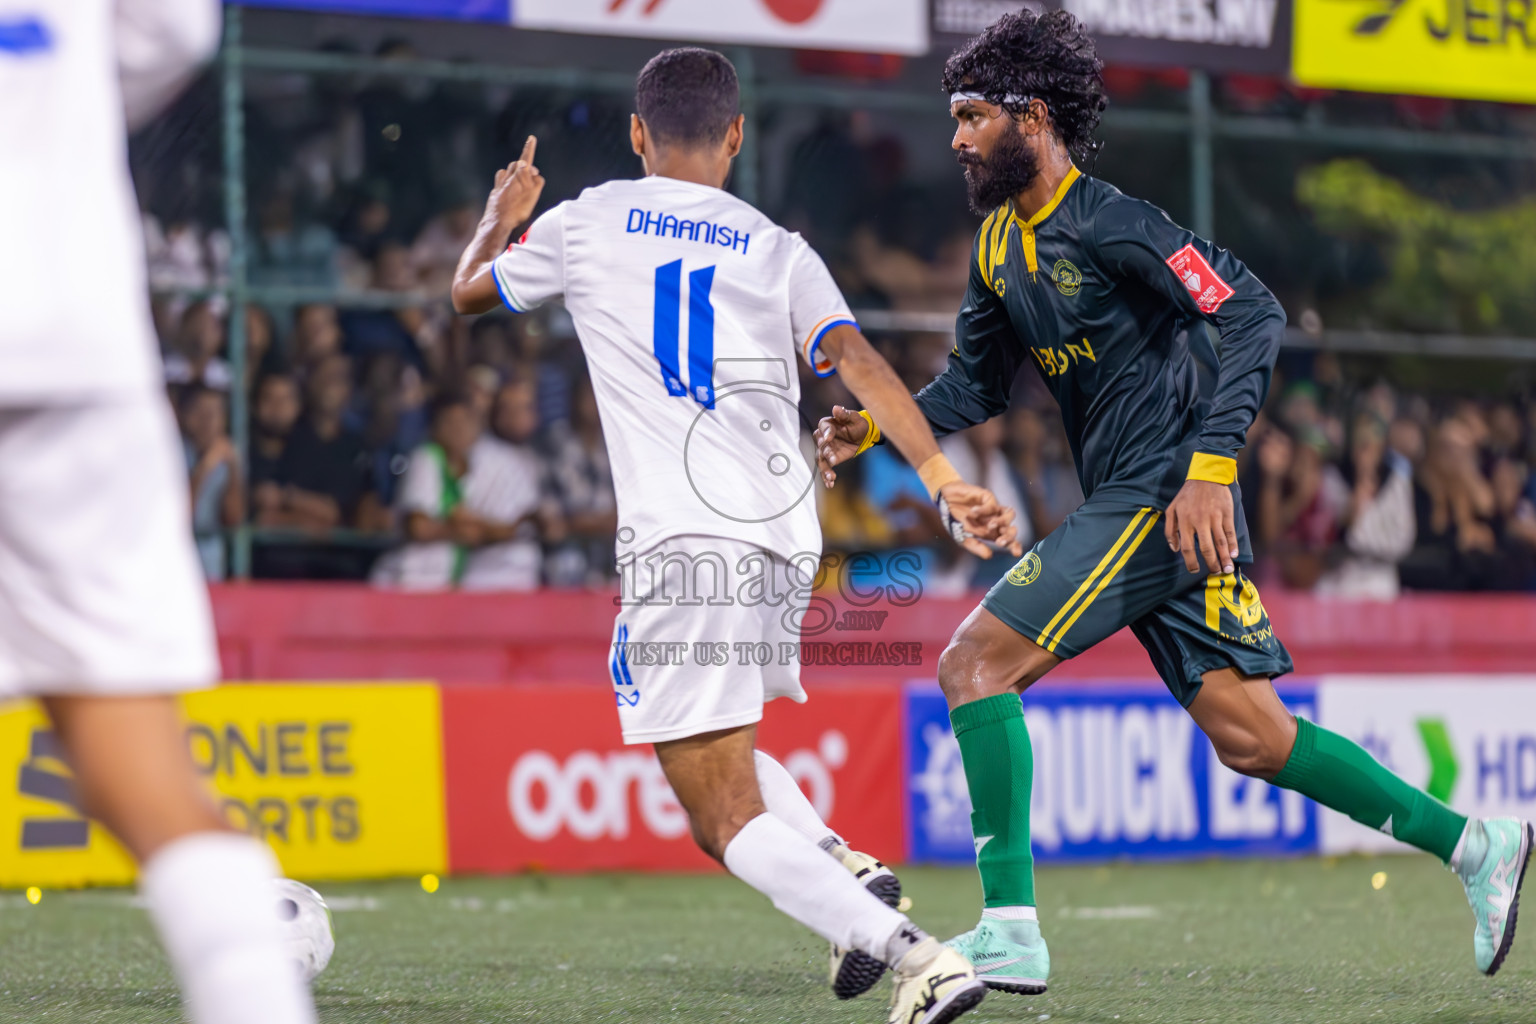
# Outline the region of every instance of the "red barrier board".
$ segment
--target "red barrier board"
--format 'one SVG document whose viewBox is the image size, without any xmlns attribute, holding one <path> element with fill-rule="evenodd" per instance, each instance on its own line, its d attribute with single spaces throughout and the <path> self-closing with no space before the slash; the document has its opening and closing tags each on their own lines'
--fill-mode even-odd
<svg viewBox="0 0 1536 1024">
<path fill-rule="evenodd" d="M 622 745 L 611 691 L 567 686 L 457 686 L 441 689 L 450 870 L 456 873 L 501 872 L 534 868 L 561 871 L 614 869 L 695 870 L 714 864 L 693 844 L 685 815 L 664 778 L 651 747 Z M 898 859 L 904 846 L 900 740 L 901 700 L 895 687 L 855 685 L 814 692 L 805 706 L 781 700 L 767 706 L 758 745 L 781 761 L 833 827 L 860 848 L 885 858 Z"/>
</svg>

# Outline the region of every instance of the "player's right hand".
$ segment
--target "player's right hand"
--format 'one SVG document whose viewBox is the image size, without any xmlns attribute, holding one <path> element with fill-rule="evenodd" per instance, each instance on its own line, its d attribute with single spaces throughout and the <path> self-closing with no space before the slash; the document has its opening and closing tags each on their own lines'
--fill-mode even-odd
<svg viewBox="0 0 1536 1024">
<path fill-rule="evenodd" d="M 529 135 L 520 158 L 497 172 L 494 186 L 487 203 L 486 216 L 494 218 L 507 232 L 530 219 L 546 182 L 534 163 L 537 142 L 536 137 Z"/>
<path fill-rule="evenodd" d="M 820 420 L 814 435 L 817 451 L 817 463 L 826 487 L 833 487 L 836 479 L 835 466 L 856 455 L 869 429 L 868 423 L 858 412 L 834 405 L 831 415 Z"/>
<path fill-rule="evenodd" d="M 970 536 L 960 542 L 965 549 L 983 559 L 990 559 L 994 549 L 983 542 L 987 541 L 996 547 L 1007 550 L 1016 558 L 1022 556 L 1022 545 L 1018 542 L 1014 510 L 1001 505 L 988 489 L 956 480 L 940 488 L 939 495 L 947 505 L 950 513 Z"/>
</svg>

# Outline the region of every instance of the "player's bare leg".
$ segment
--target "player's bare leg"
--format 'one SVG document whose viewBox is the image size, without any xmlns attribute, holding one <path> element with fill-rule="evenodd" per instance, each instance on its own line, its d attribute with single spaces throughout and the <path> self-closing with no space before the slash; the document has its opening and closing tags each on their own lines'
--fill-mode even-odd
<svg viewBox="0 0 1536 1024">
<path fill-rule="evenodd" d="M 1243 676 L 1232 668 L 1205 673 L 1201 690 L 1188 709 L 1198 725 L 1210 738 L 1222 762 L 1237 772 L 1270 780 L 1272 784 L 1303 793 L 1317 802 L 1439 857 L 1454 870 L 1464 885 L 1475 918 L 1474 957 L 1478 969 L 1489 976 L 1499 969 L 1513 942 L 1521 888 L 1535 837 L 1531 824 L 1511 819 L 1468 819 L 1397 777 L 1351 740 L 1289 714 L 1267 678 Z"/>
<path fill-rule="evenodd" d="M 283 948 L 271 887 L 277 864 L 261 843 L 231 830 L 220 817 L 196 775 L 186 744 L 181 717 L 172 697 L 53 696 L 43 700 L 74 772 L 76 792 L 85 812 L 114 832 L 141 865 L 141 889 L 181 984 L 189 1017 L 197 1024 L 308 1024 L 315 1019 L 311 999 Z"/>
<path fill-rule="evenodd" d="M 813 841 L 766 810 L 758 782 L 754 753 L 755 725 L 655 744 L 663 770 L 688 815 L 697 845 L 742 880 L 770 898 L 775 907 L 837 945 L 862 951 L 897 970 L 898 981 L 891 1019 L 913 1024 L 938 1024 L 955 1018 L 979 1002 L 983 991 L 965 960 L 942 946 L 872 894 Z"/>
<path fill-rule="evenodd" d="M 979 926 L 949 942 L 970 958 L 988 987 L 1023 994 L 1045 992 L 1049 973 L 1049 954 L 1038 925 L 1029 829 L 1030 800 L 1033 776 L 1032 748 L 1018 695 L 1061 661 L 979 605 L 962 623 L 939 660 L 939 681 L 947 699 L 973 805 L 973 829 L 985 902 Z"/>
</svg>

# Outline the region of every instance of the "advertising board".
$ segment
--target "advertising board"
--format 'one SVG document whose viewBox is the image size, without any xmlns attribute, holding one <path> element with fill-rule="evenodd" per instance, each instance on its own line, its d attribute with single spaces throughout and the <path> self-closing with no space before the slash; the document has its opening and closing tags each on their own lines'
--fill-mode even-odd
<svg viewBox="0 0 1536 1024">
<path fill-rule="evenodd" d="M 432 685 L 227 685 L 183 698 L 189 747 L 196 768 L 210 781 L 222 812 L 233 826 L 268 841 L 288 875 L 304 879 L 366 878 L 439 872 L 446 868 L 438 691 Z M 81 816 L 66 763 L 44 713 L 32 702 L 15 702 L 0 712 L 0 769 L 17 784 L 0 792 L 0 886 L 122 884 L 134 877 L 132 860 L 106 832 Z"/>
<path fill-rule="evenodd" d="M 1317 849 L 1317 809 L 1306 798 L 1236 774 L 1220 764 L 1211 745 L 1184 710 L 1160 688 L 1129 684 L 1031 688 L 1023 702 L 1035 761 L 1030 834 L 1037 859 L 1044 863 L 1124 857 L 1173 859 L 1212 856 L 1299 854 Z M 942 694 L 933 684 L 917 683 L 907 689 L 909 857 L 920 862 L 974 862 L 970 805 L 964 771 Z M 1281 686 L 1281 696 L 1296 715 L 1316 717 L 1315 688 L 1300 681 Z"/>
</svg>

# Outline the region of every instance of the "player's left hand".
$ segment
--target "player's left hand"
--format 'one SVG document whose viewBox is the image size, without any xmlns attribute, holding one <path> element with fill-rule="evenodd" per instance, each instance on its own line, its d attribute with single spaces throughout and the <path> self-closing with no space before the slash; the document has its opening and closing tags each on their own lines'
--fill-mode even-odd
<svg viewBox="0 0 1536 1024">
<path fill-rule="evenodd" d="M 958 481 L 944 485 L 939 492 L 939 498 L 953 519 L 964 531 L 964 536 L 953 538 L 966 550 L 984 559 L 990 559 L 994 549 L 987 542 L 999 549 L 1007 550 L 1016 557 L 1022 556 L 1022 547 L 1017 538 L 1017 528 L 1014 524 L 1015 510 L 1000 505 L 994 495 L 985 488 Z"/>
<path fill-rule="evenodd" d="M 1239 554 L 1233 496 L 1228 486 L 1207 481 L 1187 480 L 1168 508 L 1165 525 L 1165 536 L 1171 550 L 1182 553 L 1186 567 L 1190 573 L 1199 573 L 1201 558 L 1210 573 L 1231 574 L 1234 570 L 1234 562 Z"/>
</svg>

